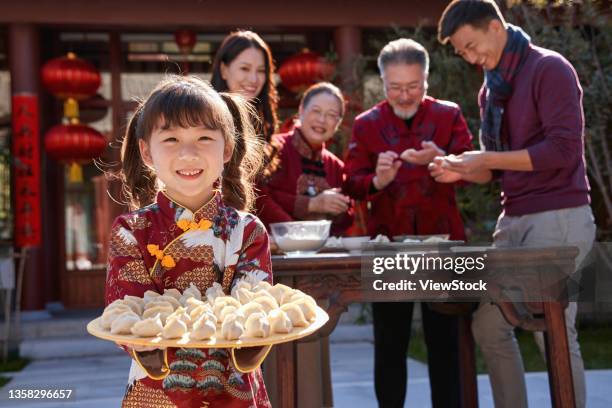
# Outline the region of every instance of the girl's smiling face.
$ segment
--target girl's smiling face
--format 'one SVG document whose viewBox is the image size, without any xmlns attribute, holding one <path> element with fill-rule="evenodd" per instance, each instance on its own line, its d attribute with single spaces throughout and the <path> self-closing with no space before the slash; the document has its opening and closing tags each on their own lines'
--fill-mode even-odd
<svg viewBox="0 0 612 408">
<path fill-rule="evenodd" d="M 157 177 L 164 185 L 164 189 L 168 196 L 178 203 L 193 211 L 197 210 L 213 197 L 213 185 L 222 174 L 224 164 L 230 160 L 232 152 L 226 145 L 223 134 L 221 130 L 212 130 L 202 126 L 185 128 L 179 127 L 166 128 L 162 125 L 155 128 L 147 142 L 143 140 L 139 141 L 140 153 L 145 164 L 153 169 Z"/>
</svg>

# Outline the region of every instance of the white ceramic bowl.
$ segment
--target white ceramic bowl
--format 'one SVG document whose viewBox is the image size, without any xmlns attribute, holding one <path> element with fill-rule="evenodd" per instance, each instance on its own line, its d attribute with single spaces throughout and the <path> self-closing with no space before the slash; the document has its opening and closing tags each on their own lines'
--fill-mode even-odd
<svg viewBox="0 0 612 408">
<path fill-rule="evenodd" d="M 362 244 L 370 241 L 370 236 L 358 236 L 356 237 L 341 237 L 341 243 L 343 248 L 347 250 L 351 253 L 357 253 L 361 252 Z"/>
<path fill-rule="evenodd" d="M 317 221 L 301 221 L 277 223 L 270 224 L 270 228 L 274 239 L 280 250 L 289 255 L 313 254 L 323 247 L 329 235 L 331 221 L 327 220 L 319 220 Z"/>
</svg>

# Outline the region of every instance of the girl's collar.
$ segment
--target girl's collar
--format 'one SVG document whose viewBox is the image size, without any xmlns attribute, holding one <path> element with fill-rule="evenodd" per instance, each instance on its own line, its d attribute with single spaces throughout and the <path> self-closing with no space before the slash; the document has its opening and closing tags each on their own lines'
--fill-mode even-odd
<svg viewBox="0 0 612 408">
<path fill-rule="evenodd" d="M 156 201 L 162 213 L 172 218 L 179 212 L 184 216 L 186 214 L 193 213 L 191 221 L 198 222 L 203 219 L 209 220 L 213 220 L 214 216 L 218 214 L 219 210 L 223 205 L 222 196 L 219 190 L 215 190 L 213 197 L 196 211 L 194 212 L 178 203 L 171 198 L 163 191 L 159 191 L 156 198 Z"/>
</svg>

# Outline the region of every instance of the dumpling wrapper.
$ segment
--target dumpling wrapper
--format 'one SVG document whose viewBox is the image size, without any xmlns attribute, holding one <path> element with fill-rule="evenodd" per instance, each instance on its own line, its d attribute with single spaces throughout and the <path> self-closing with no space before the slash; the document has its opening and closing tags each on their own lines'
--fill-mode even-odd
<svg viewBox="0 0 612 408">
<path fill-rule="evenodd" d="M 188 328 L 192 325 L 192 320 L 189 314 L 186 313 L 186 309 L 184 307 L 180 307 L 177 309 L 171 314 L 167 317 L 167 321 L 173 318 L 178 318 L 184 322 L 187 326 Z"/>
<path fill-rule="evenodd" d="M 257 312 L 250 315 L 246 320 L 244 325 L 246 337 L 259 337 L 264 338 L 269 336 L 271 331 L 270 327 L 270 323 L 266 314 Z"/>
<path fill-rule="evenodd" d="M 235 340 L 239 338 L 244 332 L 244 327 L 236 314 L 230 314 L 223 322 L 221 328 L 221 336 L 228 340 Z"/>
<path fill-rule="evenodd" d="M 186 323 L 178 317 L 171 318 L 173 319 L 168 319 L 162 331 L 162 337 L 166 339 L 170 339 L 181 338 L 186 333 L 188 329 Z"/>
<path fill-rule="evenodd" d="M 105 309 L 100 320 L 100 324 L 103 329 L 109 330 L 113 321 L 119 316 L 123 313 L 129 312 L 133 313 L 131 309 L 127 305 L 123 304 L 118 304 L 113 307 L 109 309 Z"/>
<path fill-rule="evenodd" d="M 165 289 L 163 295 L 164 296 L 170 296 L 174 298 L 178 301 L 179 301 L 182 295 L 182 294 L 178 289 L 174 288 L 169 288 L 171 289 Z"/>
<path fill-rule="evenodd" d="M 170 305 L 170 307 L 158 306 L 155 307 L 149 308 L 143 312 L 142 318 L 144 319 L 153 317 L 159 314 L 162 324 L 165 324 L 168 317 L 169 316 L 173 313 L 173 311 Z"/>
<path fill-rule="evenodd" d="M 236 297 L 236 292 L 240 289 L 245 289 L 249 291 L 251 291 L 252 287 L 250 283 L 242 279 L 237 281 L 234 285 L 231 290 L 231 296 Z"/>
<path fill-rule="evenodd" d="M 217 318 L 212 311 L 211 307 L 206 303 L 204 304 L 199 306 L 192 310 L 189 314 L 190 318 L 191 318 L 192 322 L 194 322 L 200 318 L 203 314 L 209 314 L 213 316 L 215 320 L 215 323 L 218 319 Z"/>
<path fill-rule="evenodd" d="M 208 303 L 198 299 L 194 297 L 190 297 L 192 298 L 187 299 L 185 303 L 185 307 L 189 315 L 192 311 L 200 306 L 207 305 L 205 306 L 209 307 Z"/>
<path fill-rule="evenodd" d="M 218 282 L 214 282 L 211 287 L 208 288 L 205 293 L 206 297 L 206 298 L 211 305 L 213 305 L 216 298 L 220 297 L 225 295 L 222 286 Z"/>
<path fill-rule="evenodd" d="M 254 313 L 267 313 L 264 307 L 260 303 L 254 302 L 250 302 L 248 303 L 243 305 L 239 308 L 237 309 L 237 313 L 243 315 L 246 320 L 249 316 Z"/>
<path fill-rule="evenodd" d="M 209 318 L 210 314 L 204 314 L 194 323 L 191 331 L 189 337 L 194 340 L 205 340 L 210 338 L 215 335 L 216 331 L 216 322 Z"/>
<path fill-rule="evenodd" d="M 273 309 L 268 315 L 272 332 L 275 333 L 290 333 L 293 329 L 293 324 L 286 312 L 281 309 Z"/>
<path fill-rule="evenodd" d="M 264 309 L 266 313 L 269 313 L 271 310 L 276 309 L 280 306 L 279 305 L 274 298 L 265 296 L 261 296 L 263 297 L 257 297 L 251 301 L 260 304 Z"/>
<path fill-rule="evenodd" d="M 141 308 L 144 309 L 145 303 L 144 299 L 140 297 L 136 296 L 126 295 L 124 296 L 124 300 L 128 300 L 129 299 L 138 303 L 139 305 L 140 303 Z"/>
<path fill-rule="evenodd" d="M 133 325 L 131 329 L 132 334 L 141 337 L 154 337 L 160 334 L 163 329 L 163 325 L 160 314 L 158 314 L 153 317 L 148 318 L 141 320 Z"/>
<path fill-rule="evenodd" d="M 131 334 L 131 329 L 134 324 L 140 321 L 140 317 L 132 311 L 128 312 L 124 312 L 112 321 L 111 325 L 110 330 L 112 334 Z"/>
<path fill-rule="evenodd" d="M 220 314 L 224 307 L 230 305 L 234 306 L 238 309 L 241 305 L 241 303 L 237 301 L 237 300 L 230 296 L 223 296 L 221 297 L 217 297 L 214 302 L 213 308 L 213 312 L 218 319 L 221 320 Z"/>
<path fill-rule="evenodd" d="M 174 297 L 169 295 L 162 295 L 157 298 L 148 304 L 152 303 L 164 301 L 170 303 L 173 307 L 173 309 L 176 309 L 181 306 L 180 302 Z"/>
<path fill-rule="evenodd" d="M 286 313 L 291 320 L 294 327 L 307 327 L 309 324 L 304 315 L 300 306 L 294 303 L 289 303 L 284 305 L 279 308 Z"/>
<path fill-rule="evenodd" d="M 127 294 L 123 300 L 126 305 L 128 305 L 133 312 L 140 316 L 143 312 L 143 307 L 139 302 L 134 300 L 135 299 L 128 298 Z"/>
<path fill-rule="evenodd" d="M 186 306 L 186 302 L 190 299 L 194 299 L 201 300 L 202 296 L 200 291 L 194 283 L 190 283 L 190 286 L 184 290 L 179 300 L 180 303 L 184 306 Z"/>
<path fill-rule="evenodd" d="M 243 288 L 238 289 L 232 296 L 235 298 L 243 305 L 250 302 L 253 299 L 254 295 L 251 291 L 243 287 Z"/>
<path fill-rule="evenodd" d="M 288 304 L 295 304 L 299 306 L 303 313 L 306 320 L 313 323 L 316 319 L 316 302 L 313 307 L 313 302 L 305 297 L 301 297 L 296 300 Z"/>
<path fill-rule="evenodd" d="M 261 281 L 251 289 L 252 292 L 256 292 L 263 291 L 269 292 L 270 290 L 273 286 L 268 282 L 264 280 L 262 281 Z"/>
<path fill-rule="evenodd" d="M 148 290 L 144 293 L 143 298 L 145 304 L 151 301 L 160 296 L 162 296 L 160 294 L 156 292 L 151 290 Z"/>
<path fill-rule="evenodd" d="M 276 300 L 279 305 L 283 305 L 285 299 L 293 294 L 294 290 L 288 286 L 279 283 L 275 285 L 266 292 L 271 294 Z"/>
</svg>

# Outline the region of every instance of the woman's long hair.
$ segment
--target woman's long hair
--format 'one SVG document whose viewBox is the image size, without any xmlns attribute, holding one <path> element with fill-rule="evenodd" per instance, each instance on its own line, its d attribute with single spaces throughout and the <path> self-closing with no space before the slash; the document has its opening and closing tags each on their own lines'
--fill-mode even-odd
<svg viewBox="0 0 612 408">
<path fill-rule="evenodd" d="M 259 116 L 259 120 L 254 121 L 253 126 L 264 142 L 269 142 L 272 134 L 276 132 L 278 125 L 278 118 L 277 114 L 278 102 L 278 94 L 274 83 L 273 76 L 275 68 L 271 52 L 269 47 L 258 34 L 251 31 L 244 31 L 240 30 L 231 33 L 224 39 L 216 53 L 212 69 L 212 74 L 211 83 L 214 89 L 220 92 L 225 92 L 229 90 L 227 83 L 223 78 L 221 74 L 221 64 L 229 65 L 240 53 L 249 48 L 254 48 L 259 50 L 264 54 L 266 78 L 264 85 L 260 94 L 253 103 Z"/>
</svg>

